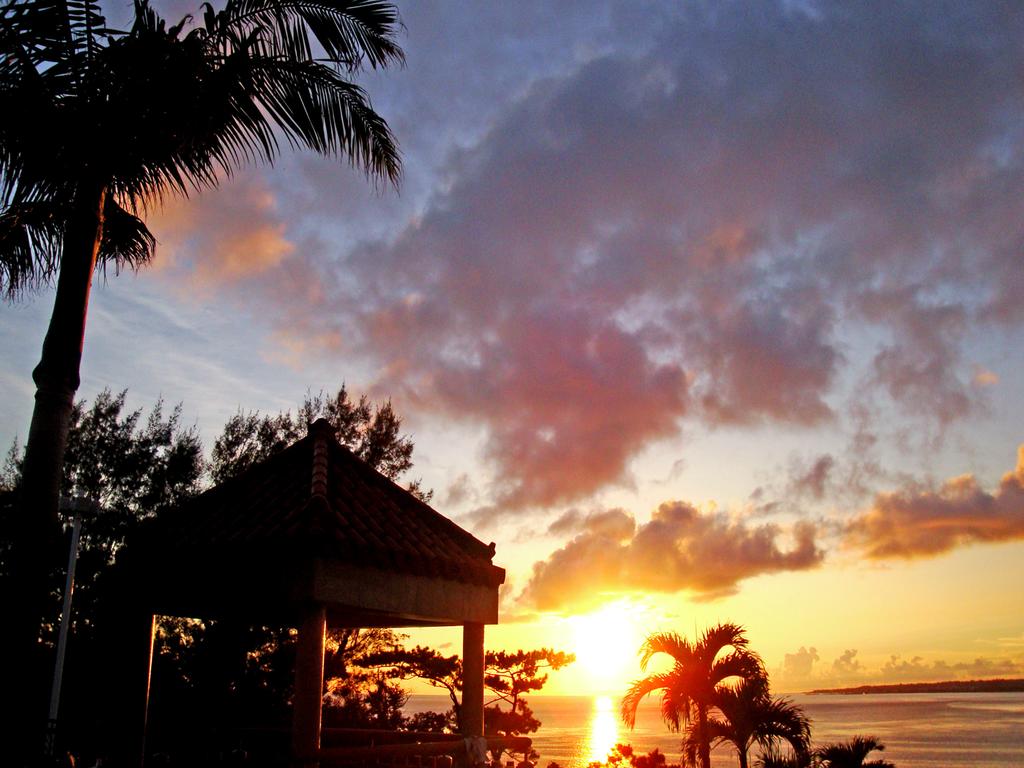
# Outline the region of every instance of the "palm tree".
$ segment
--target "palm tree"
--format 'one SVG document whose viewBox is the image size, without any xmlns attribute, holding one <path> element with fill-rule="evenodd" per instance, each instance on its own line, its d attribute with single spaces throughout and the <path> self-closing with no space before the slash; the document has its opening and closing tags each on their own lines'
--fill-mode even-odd
<svg viewBox="0 0 1024 768">
<path fill-rule="evenodd" d="M 728 622 L 706 630 L 698 640 L 692 643 L 676 633 L 658 633 L 648 636 L 640 649 L 641 667 L 644 671 L 653 656 L 664 653 L 673 658 L 673 668 L 668 672 L 652 674 L 633 683 L 623 698 L 621 711 L 623 720 L 631 729 L 635 726 L 637 708 L 641 700 L 650 694 L 661 691 L 661 714 L 667 725 L 675 732 L 684 726 L 697 732 L 699 741 L 696 751 L 701 768 L 710 768 L 710 741 L 708 737 L 708 712 L 715 704 L 716 690 L 723 681 L 733 677 L 752 680 L 764 680 L 765 672 L 759 656 L 750 650 L 742 627 Z"/>
<path fill-rule="evenodd" d="M 810 765 L 809 756 L 806 755 L 802 756 L 791 753 L 785 755 L 774 745 L 762 750 L 754 764 L 756 768 L 805 768 Z"/>
<path fill-rule="evenodd" d="M 202 17 L 169 26 L 145 0 L 135 0 L 134 24 L 127 32 L 108 29 L 97 0 L 11 0 L 0 8 L 0 287 L 10 298 L 56 278 L 56 296 L 40 362 L 33 373 L 37 391 L 23 466 L 18 534 L 12 565 L 16 585 L 7 625 L 25 634 L 17 645 L 32 650 L 45 591 L 48 540 L 56 530 L 60 473 L 79 370 L 91 282 L 97 267 L 137 267 L 151 260 L 155 242 L 139 216 L 168 194 L 183 194 L 213 186 L 244 163 L 275 160 L 281 136 L 292 146 L 343 159 L 375 179 L 398 183 L 400 164 L 396 143 L 385 121 L 371 107 L 366 92 L 349 78 L 361 69 L 403 63 L 403 53 L 394 40 L 400 25 L 396 9 L 384 0 L 228 0 L 221 12 L 204 3 Z"/>
<path fill-rule="evenodd" d="M 894 764 L 885 760 L 880 760 L 865 761 L 867 755 L 873 751 L 882 751 L 886 748 L 874 737 L 855 736 L 847 742 L 830 744 L 816 750 L 815 755 L 821 768 L 895 768 Z"/>
<path fill-rule="evenodd" d="M 370 175 L 396 182 L 401 171 L 396 146 L 386 122 L 371 109 L 365 92 L 345 77 L 367 64 L 375 68 L 402 61 L 403 54 L 393 40 L 398 22 L 395 7 L 379 0 L 230 0 L 220 13 L 205 4 L 203 18 L 189 30 L 190 17 L 169 28 L 146 0 L 136 0 L 134 25 L 127 33 L 108 30 L 96 0 L 15 0 L 0 10 L 0 129 L 0 286 L 10 297 L 56 276 L 57 294 L 41 360 L 33 375 L 38 388 L 24 467 L 23 490 L 39 513 L 56 520 L 59 466 L 73 397 L 78 385 L 81 350 L 90 285 L 97 263 L 137 267 L 151 259 L 155 242 L 137 214 L 169 192 L 182 194 L 216 185 L 220 177 L 250 160 L 274 161 L 280 133 L 292 145 L 344 158 Z M 323 49 L 324 57 L 314 57 L 313 42 Z"/>
<path fill-rule="evenodd" d="M 755 742 L 770 750 L 779 739 L 790 744 L 800 764 L 806 765 L 809 759 L 810 724 L 802 710 L 787 699 L 770 696 L 766 679 L 742 679 L 737 686 L 720 686 L 714 691 L 713 704 L 721 718 L 713 712 L 708 715 L 706 732 L 702 734 L 692 728 L 683 743 L 684 762 L 694 767 L 700 745 L 707 739 L 712 748 L 723 743 L 731 743 L 737 751 L 740 768 L 748 768 L 748 751 Z"/>
</svg>

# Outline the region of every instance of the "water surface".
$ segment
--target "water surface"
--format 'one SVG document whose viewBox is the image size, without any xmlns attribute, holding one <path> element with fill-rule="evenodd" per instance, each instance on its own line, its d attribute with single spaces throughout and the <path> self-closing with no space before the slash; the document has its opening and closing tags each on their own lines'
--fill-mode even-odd
<svg viewBox="0 0 1024 768">
<path fill-rule="evenodd" d="M 895 694 L 791 696 L 811 719 L 814 744 L 847 739 L 855 735 L 876 736 L 886 747 L 885 753 L 874 753 L 869 759 L 885 757 L 899 768 L 949 768 L 954 765 L 981 768 L 1024 766 L 1024 693 L 962 693 L 954 694 Z M 565 768 L 584 768 L 590 762 L 602 759 L 616 742 L 626 742 L 642 753 L 658 748 L 674 763 L 680 760 L 680 736 L 669 732 L 661 721 L 657 700 L 649 699 L 640 706 L 635 730 L 629 732 L 617 717 L 618 701 L 583 697 L 533 696 L 528 701 L 543 725 L 533 737 L 541 768 L 553 760 Z M 445 709 L 446 697 L 413 696 L 408 710 Z M 733 751 L 726 747 L 715 751 L 713 765 L 728 768 L 738 765 Z"/>
</svg>

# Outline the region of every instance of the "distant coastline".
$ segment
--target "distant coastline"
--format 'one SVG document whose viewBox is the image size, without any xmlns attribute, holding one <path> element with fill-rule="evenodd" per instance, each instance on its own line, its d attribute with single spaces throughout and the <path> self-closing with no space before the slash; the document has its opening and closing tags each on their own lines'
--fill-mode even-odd
<svg viewBox="0 0 1024 768">
<path fill-rule="evenodd" d="M 985 693 L 1024 692 L 1024 679 L 991 679 L 989 680 L 952 681 L 928 683 L 910 683 L 875 685 L 866 685 L 848 688 L 818 689 L 808 691 L 807 695 L 903 694 L 922 693 Z"/>
</svg>

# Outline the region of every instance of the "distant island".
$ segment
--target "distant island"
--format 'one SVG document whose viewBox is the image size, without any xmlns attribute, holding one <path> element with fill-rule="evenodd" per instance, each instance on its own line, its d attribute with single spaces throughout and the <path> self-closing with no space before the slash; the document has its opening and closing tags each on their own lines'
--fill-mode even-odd
<svg viewBox="0 0 1024 768">
<path fill-rule="evenodd" d="M 952 681 L 928 683 L 910 683 L 879 685 L 866 685 L 848 688 L 820 689 L 809 691 L 807 695 L 831 694 L 846 695 L 869 694 L 947 693 L 991 693 L 1024 692 L 1024 679 L 991 679 L 989 680 Z"/>
</svg>

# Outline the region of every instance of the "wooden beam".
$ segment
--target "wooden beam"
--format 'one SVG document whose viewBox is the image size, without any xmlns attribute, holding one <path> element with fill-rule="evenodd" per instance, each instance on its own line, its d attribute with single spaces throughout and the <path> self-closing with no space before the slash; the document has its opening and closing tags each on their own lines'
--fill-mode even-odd
<svg viewBox="0 0 1024 768">
<path fill-rule="evenodd" d="M 322 559 L 316 561 L 309 594 L 299 591 L 295 596 L 356 612 L 363 610 L 377 614 L 389 622 L 383 626 L 396 627 L 423 624 L 458 626 L 469 621 L 495 625 L 498 621 L 498 585 L 475 584 L 444 578 L 420 576 L 375 568 L 357 566 L 347 562 Z"/>
<path fill-rule="evenodd" d="M 295 686 L 293 712 L 292 745 L 293 762 L 305 765 L 316 765 L 315 761 L 308 760 L 308 756 L 316 755 L 320 749 L 322 692 L 324 669 L 324 650 L 326 630 L 326 610 L 321 604 L 310 608 L 299 628 L 295 672 Z"/>
<path fill-rule="evenodd" d="M 463 627 L 463 689 L 461 715 L 462 734 L 466 736 L 482 736 L 484 732 L 484 625 L 480 623 L 466 623 Z"/>
</svg>

